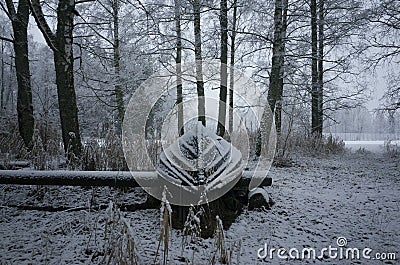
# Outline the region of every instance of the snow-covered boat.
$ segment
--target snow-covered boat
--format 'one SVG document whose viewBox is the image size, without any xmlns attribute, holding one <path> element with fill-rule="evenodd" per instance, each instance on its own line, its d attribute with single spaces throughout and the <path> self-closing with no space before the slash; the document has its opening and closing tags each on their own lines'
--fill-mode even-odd
<svg viewBox="0 0 400 265">
<path fill-rule="evenodd" d="M 162 177 L 168 181 L 189 190 L 198 191 L 208 191 L 225 187 L 232 187 L 237 180 L 241 176 L 243 169 L 241 152 L 228 142 L 208 129 L 198 122 L 196 126 L 179 138 L 161 153 L 159 164 L 157 170 Z"/>
</svg>

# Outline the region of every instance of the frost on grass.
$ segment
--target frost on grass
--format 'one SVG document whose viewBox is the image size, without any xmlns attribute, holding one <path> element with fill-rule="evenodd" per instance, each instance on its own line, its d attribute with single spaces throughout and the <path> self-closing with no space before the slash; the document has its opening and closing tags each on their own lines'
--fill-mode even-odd
<svg viewBox="0 0 400 265">
<path fill-rule="evenodd" d="M 162 198 L 160 210 L 161 215 L 160 218 L 161 227 L 160 230 L 160 234 L 157 249 L 154 259 L 154 264 L 157 261 L 159 253 L 161 249 L 161 245 L 163 247 L 162 264 L 167 264 L 168 262 L 169 245 L 171 229 L 172 225 L 172 209 L 170 204 L 167 198 L 167 195 L 171 195 L 165 186 L 162 194 Z"/>
<path fill-rule="evenodd" d="M 99 264 L 130 264 L 134 265 L 139 264 L 139 252 L 137 248 L 137 242 L 136 244 L 135 234 L 128 220 L 122 216 L 120 209 L 111 201 L 110 202 L 108 207 L 106 210 L 106 218 L 104 236 L 104 255 L 102 260 Z"/>
</svg>

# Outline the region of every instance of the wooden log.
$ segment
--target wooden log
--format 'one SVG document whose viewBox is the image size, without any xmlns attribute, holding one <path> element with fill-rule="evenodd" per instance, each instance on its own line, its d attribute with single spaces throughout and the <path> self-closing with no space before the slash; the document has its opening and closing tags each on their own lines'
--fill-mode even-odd
<svg viewBox="0 0 400 265">
<path fill-rule="evenodd" d="M 75 171 L 57 170 L 47 171 L 25 170 L 0 170 L 0 184 L 38 185 L 49 185 L 72 186 L 100 186 L 123 187 L 140 187 L 140 186 L 136 179 L 141 179 L 151 186 L 154 182 L 154 186 L 158 186 L 160 176 L 158 175 L 156 171 L 138 171 L 134 172 L 124 171 Z M 247 189 L 251 180 L 252 172 L 246 170 L 236 185 L 234 189 Z M 270 186 L 272 183 L 272 179 L 267 177 L 263 181 L 260 186 Z"/>
<path fill-rule="evenodd" d="M 72 186 L 101 186 L 124 187 L 140 187 L 135 178 L 136 174 L 140 174 L 140 177 L 148 180 L 152 180 L 156 181 L 158 176 L 155 171 L 147 171 L 134 172 L 132 173 L 128 171 L 67 171 L 63 170 L 45 171 L 21 170 L 2 170 L 0 173 L 0 184 L 38 185 L 49 185 Z"/>
</svg>

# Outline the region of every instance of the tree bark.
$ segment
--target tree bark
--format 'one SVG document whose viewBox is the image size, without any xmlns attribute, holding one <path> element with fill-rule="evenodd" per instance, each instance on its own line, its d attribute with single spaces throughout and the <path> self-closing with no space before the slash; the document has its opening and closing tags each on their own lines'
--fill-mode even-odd
<svg viewBox="0 0 400 265">
<path fill-rule="evenodd" d="M 227 69 L 228 47 L 228 35 L 227 0 L 220 0 L 220 16 L 221 38 L 221 47 L 220 70 L 220 83 L 219 106 L 218 119 L 217 130 L 217 135 L 224 137 L 225 133 L 226 122 L 227 94 Z"/>
<path fill-rule="evenodd" d="M 14 36 L 14 43 L 15 63 L 18 87 L 17 104 L 17 108 L 19 131 L 25 145 L 29 150 L 32 146 L 32 138 L 34 130 L 34 121 L 32 100 L 31 83 L 28 52 L 28 36 L 27 32 L 29 17 L 29 0 L 19 0 L 17 12 L 12 1 L 13 0 L 7 0 L 6 3 L 9 14 L 11 19 Z"/>
<path fill-rule="evenodd" d="M 274 34 L 272 62 L 268 95 L 268 102 L 272 113 L 276 116 L 277 103 L 280 102 L 282 96 L 281 91 L 280 83 L 282 74 L 283 52 L 282 45 L 283 45 L 282 32 L 282 0 L 275 0 L 274 23 Z M 277 123 L 277 119 L 275 117 L 275 123 L 278 136 L 279 136 L 281 130 L 280 123 Z"/>
<path fill-rule="evenodd" d="M 319 98 L 318 69 L 318 40 L 317 33 L 318 35 L 317 8 L 317 0 L 311 0 L 310 10 L 311 14 L 311 51 L 312 59 L 311 72 L 312 78 L 311 82 L 312 88 L 311 92 L 312 116 L 311 131 L 313 135 L 319 136 Z"/>
<path fill-rule="evenodd" d="M 176 40 L 176 64 L 177 86 L 177 99 L 176 103 L 178 108 L 177 119 L 178 117 L 178 133 L 181 137 L 184 133 L 184 124 L 183 107 L 182 74 L 181 60 L 182 56 L 182 49 L 181 26 L 181 0 L 175 0 L 175 17 L 176 35 L 177 33 Z"/>
<path fill-rule="evenodd" d="M 285 50 L 286 35 L 287 27 L 287 20 L 288 4 L 288 0 L 282 0 L 282 18 L 281 39 L 280 52 L 281 56 L 280 63 L 280 76 L 278 85 L 279 89 L 278 91 L 278 95 L 275 106 L 275 120 L 276 130 L 279 137 L 281 135 L 282 125 L 282 102 L 283 98 L 284 76 L 284 72 Z"/>
<path fill-rule="evenodd" d="M 233 8 L 232 29 L 231 41 L 230 54 L 230 78 L 229 99 L 229 134 L 231 135 L 233 131 L 233 115 L 234 97 L 233 93 L 234 89 L 234 75 L 235 53 L 235 42 L 236 36 L 237 6 L 237 0 L 234 0 L 233 4 Z"/>
<path fill-rule="evenodd" d="M 51 30 L 45 18 L 41 8 L 39 0 L 32 0 L 31 8 L 37 24 L 50 48 L 53 50 L 56 74 L 56 79 L 60 117 L 64 149 L 67 155 L 70 159 L 74 156 L 78 158 L 81 156 L 82 147 L 78 119 L 78 111 L 76 99 L 76 95 L 74 85 L 74 69 L 73 46 L 73 35 L 75 4 L 75 0 L 60 0 L 57 9 L 57 27 L 55 35 Z"/>
<path fill-rule="evenodd" d="M 201 45 L 202 47 L 201 32 L 200 15 L 201 7 L 200 0 L 193 0 L 194 24 L 195 49 L 196 73 L 197 92 L 198 98 L 198 120 L 206 127 L 205 106 L 205 99 L 203 75 L 202 64 L 202 52 Z"/>
<path fill-rule="evenodd" d="M 276 123 L 276 115 L 277 103 L 281 101 L 282 96 L 281 85 L 283 57 L 283 51 L 282 44 L 283 46 L 282 31 L 282 14 L 283 16 L 282 7 L 282 0 L 275 0 L 274 21 L 274 34 L 272 54 L 272 61 L 268 94 L 268 103 L 273 117 L 270 117 L 268 112 L 264 112 L 263 117 L 261 118 L 259 131 L 257 132 L 256 149 L 256 156 L 260 156 L 263 149 L 262 145 L 268 144 L 271 131 L 272 128 L 269 126 L 275 119 L 275 127 L 279 138 L 280 130 L 280 123 Z"/>
<path fill-rule="evenodd" d="M 279 137 L 281 133 L 282 121 L 281 115 L 282 107 L 283 85 L 284 67 L 285 43 L 287 23 L 287 18 L 288 0 L 275 0 L 274 25 L 274 39 L 272 51 L 272 62 L 270 80 L 268 94 L 268 100 L 269 106 L 271 110 L 275 117 L 275 126 L 278 137 Z"/>
<path fill-rule="evenodd" d="M 13 82 L 14 80 L 12 76 L 13 76 L 14 72 L 14 66 L 12 58 L 10 58 L 9 67 L 8 84 L 8 88 L 6 96 L 5 104 L 4 105 L 6 110 L 8 110 L 7 106 L 11 109 L 13 109 L 14 105 L 14 86 Z"/>
<path fill-rule="evenodd" d="M 119 0 L 113 0 L 112 6 L 113 14 L 113 44 L 114 78 L 114 90 L 116 99 L 117 107 L 117 117 L 118 115 L 117 121 L 116 128 L 117 134 L 121 136 L 122 132 L 122 126 L 124 115 L 124 109 L 123 94 L 121 86 L 120 67 L 120 55 L 119 32 Z"/>
<path fill-rule="evenodd" d="M 319 0 L 319 7 L 318 11 L 319 15 L 318 26 L 318 78 L 318 119 L 318 135 L 322 136 L 323 128 L 323 88 L 324 82 L 323 78 L 324 70 L 323 66 L 324 54 L 324 0 Z"/>
<path fill-rule="evenodd" d="M 4 103 L 5 85 L 5 72 L 4 51 L 5 49 L 4 40 L 1 40 L 1 82 L 0 101 L 0 113 L 3 113 L 4 109 Z M 2 32 L 4 32 L 4 25 L 2 28 Z"/>
</svg>

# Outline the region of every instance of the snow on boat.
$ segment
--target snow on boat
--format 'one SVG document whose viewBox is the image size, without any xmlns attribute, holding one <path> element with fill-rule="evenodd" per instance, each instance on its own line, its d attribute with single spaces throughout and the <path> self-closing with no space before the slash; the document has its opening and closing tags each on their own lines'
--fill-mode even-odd
<svg viewBox="0 0 400 265">
<path fill-rule="evenodd" d="M 231 187 L 233 181 L 238 181 L 243 171 L 242 158 L 241 152 L 228 142 L 208 129 L 198 122 L 196 126 L 191 130 L 187 132 L 161 153 L 157 170 L 162 177 L 170 182 L 180 186 L 189 191 L 206 191 L 223 188 L 224 186 Z"/>
</svg>

